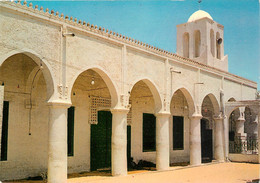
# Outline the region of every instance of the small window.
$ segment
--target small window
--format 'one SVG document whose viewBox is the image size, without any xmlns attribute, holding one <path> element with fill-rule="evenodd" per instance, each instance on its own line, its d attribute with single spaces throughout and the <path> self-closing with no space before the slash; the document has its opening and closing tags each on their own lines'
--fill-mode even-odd
<svg viewBox="0 0 260 183">
<path fill-rule="evenodd" d="M 189 58 L 189 33 L 184 33 L 183 38 L 183 56 L 187 58 Z"/>
<path fill-rule="evenodd" d="M 3 107 L 3 111 L 2 126 L 2 130 L 1 147 L 1 155 L 0 160 L 3 161 L 7 161 L 7 154 L 8 146 L 7 148 L 8 142 L 8 123 L 9 107 L 9 103 L 8 101 L 4 101 Z"/>
<path fill-rule="evenodd" d="M 156 149 L 156 118 L 153 114 L 149 114 L 145 113 L 143 115 L 143 152 L 148 152 L 155 151 Z"/>
<path fill-rule="evenodd" d="M 200 52 L 201 42 L 201 35 L 199 30 L 198 30 L 194 32 L 195 37 L 194 40 L 195 49 L 195 53 L 194 57 L 196 58 L 200 56 Z"/>
<path fill-rule="evenodd" d="M 211 51 L 212 56 L 215 57 L 215 43 L 214 32 L 211 28 L 210 33 L 210 37 Z"/>
<path fill-rule="evenodd" d="M 173 150 L 183 150 L 184 148 L 184 120 L 183 116 L 173 116 Z"/>
<path fill-rule="evenodd" d="M 68 152 L 68 156 L 73 156 L 74 154 L 74 118 L 75 106 L 74 108 L 73 106 L 68 109 L 67 124 L 67 138 Z"/>
<path fill-rule="evenodd" d="M 221 33 L 217 32 L 216 37 L 216 53 L 217 59 L 221 59 L 221 41 L 219 44 L 218 40 L 220 39 L 220 34 Z"/>
</svg>

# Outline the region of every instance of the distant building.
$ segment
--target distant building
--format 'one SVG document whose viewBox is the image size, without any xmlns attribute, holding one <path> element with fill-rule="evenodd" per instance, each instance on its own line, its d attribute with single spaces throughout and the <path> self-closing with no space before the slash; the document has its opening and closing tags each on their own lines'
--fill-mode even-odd
<svg viewBox="0 0 260 183">
<path fill-rule="evenodd" d="M 215 160 L 222 162 L 229 159 L 229 144 L 235 144 L 235 138 L 248 135 L 257 138 L 259 103 L 256 99 L 257 83 L 228 72 L 228 58 L 224 53 L 224 26 L 218 23 L 207 13 L 200 10 L 191 15 L 187 23 L 177 25 L 177 55 L 128 37 L 62 14 L 19 1 L 17 2 L 0 2 L 0 80 L 2 84 L 0 88 L 1 114 L 0 118 L 1 142 L 0 180 L 18 179 L 35 176 L 48 171 L 48 182 L 66 182 L 68 173 L 88 171 L 111 167 L 113 175 L 127 175 L 127 162 L 132 156 L 134 161 L 144 160 L 156 163 L 157 170 L 167 170 L 172 163 L 189 161 L 191 165 L 198 165 L 205 161 Z M 238 152 L 246 154 L 244 149 Z M 254 123 L 255 127 L 249 126 Z"/>
</svg>

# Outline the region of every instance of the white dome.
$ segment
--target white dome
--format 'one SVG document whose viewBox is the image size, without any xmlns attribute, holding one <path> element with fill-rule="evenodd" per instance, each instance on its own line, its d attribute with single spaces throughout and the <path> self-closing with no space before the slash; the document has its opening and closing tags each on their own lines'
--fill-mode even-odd
<svg viewBox="0 0 260 183">
<path fill-rule="evenodd" d="M 214 19 L 210 16 L 210 14 L 202 10 L 199 10 L 195 12 L 189 17 L 188 22 L 194 22 L 195 21 L 206 17 L 212 20 Z"/>
</svg>

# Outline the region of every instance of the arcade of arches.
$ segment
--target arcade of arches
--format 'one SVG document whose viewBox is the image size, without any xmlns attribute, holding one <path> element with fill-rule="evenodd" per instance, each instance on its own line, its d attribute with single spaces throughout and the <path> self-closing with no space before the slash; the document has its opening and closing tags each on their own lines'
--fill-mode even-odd
<svg viewBox="0 0 260 183">
<path fill-rule="evenodd" d="M 258 151 L 250 146 L 246 138 L 258 139 L 259 103 L 255 96 L 258 85 L 254 82 L 227 72 L 228 61 L 223 49 L 223 26 L 214 21 L 210 15 L 201 11 L 195 12 L 186 23 L 177 26 L 177 55 L 155 47 L 79 21 L 70 20 L 56 13 L 35 9 L 19 2 L 0 2 L 0 18 L 5 26 L 0 31 L 1 38 L 0 43 L 0 150 L 1 154 L 0 169 L 0 180 L 11 180 L 48 174 L 48 183 L 63 183 L 67 181 L 67 173 L 102 170 L 111 171 L 113 176 L 127 175 L 129 162 L 133 160 L 137 164 L 141 159 L 156 164 L 156 170 L 168 170 L 171 164 L 183 162 L 187 162 L 191 165 L 197 165 L 214 160 L 221 162 L 229 160 L 230 154 L 237 152 L 245 155 L 249 152 L 258 157 Z"/>
</svg>

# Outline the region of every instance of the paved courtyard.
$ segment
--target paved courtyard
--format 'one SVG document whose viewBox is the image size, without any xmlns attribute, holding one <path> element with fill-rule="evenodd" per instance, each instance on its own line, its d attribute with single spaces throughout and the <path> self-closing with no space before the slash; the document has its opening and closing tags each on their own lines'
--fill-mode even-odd
<svg viewBox="0 0 260 183">
<path fill-rule="evenodd" d="M 207 164 L 197 167 L 192 167 L 186 166 L 182 167 L 180 166 L 172 167 L 171 170 L 167 171 L 160 172 L 144 170 L 140 171 L 135 171 L 129 172 L 129 175 L 124 177 L 111 177 L 111 175 L 106 173 L 99 173 L 73 174 L 69 176 L 68 183 L 85 183 L 89 182 L 94 183 L 174 183 L 224 183 L 241 183 L 252 182 L 252 181 L 260 178 L 260 164 L 238 163 L 221 163 L 219 164 Z M 34 183 L 39 183 L 43 181 L 21 181 L 19 182 Z M 253 181 L 255 183 L 259 181 Z"/>
</svg>

